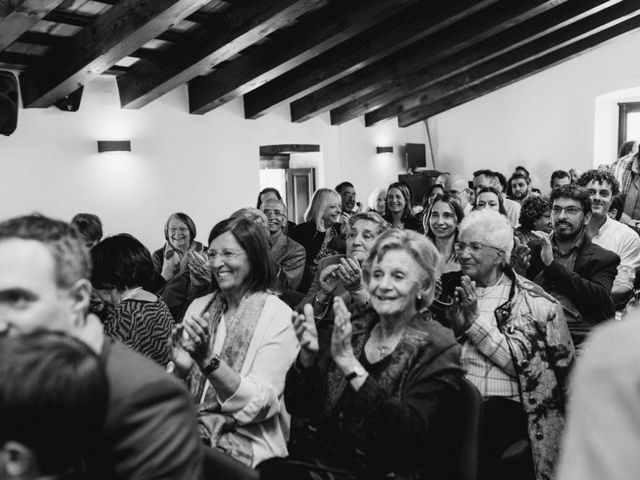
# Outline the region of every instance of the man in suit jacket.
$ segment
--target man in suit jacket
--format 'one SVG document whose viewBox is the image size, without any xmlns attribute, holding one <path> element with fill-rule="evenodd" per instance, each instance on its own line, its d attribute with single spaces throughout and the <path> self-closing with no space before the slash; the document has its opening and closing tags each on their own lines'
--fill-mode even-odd
<svg viewBox="0 0 640 480">
<path fill-rule="evenodd" d="M 102 432 L 95 432 L 100 446 L 87 463 L 91 479 L 138 480 L 197 479 L 201 477 L 202 461 L 196 420 L 188 394 L 183 385 L 152 362 L 105 335 L 100 321 L 95 315 L 87 313 L 91 293 L 89 256 L 83 240 L 75 229 L 63 222 L 36 215 L 9 219 L 0 224 L 0 336 L 22 334 L 42 330 L 66 332 L 81 340 L 102 357 L 105 363 L 110 394 L 107 415 Z"/>
<path fill-rule="evenodd" d="M 260 208 L 267 218 L 267 225 L 269 233 L 268 241 L 271 249 L 272 259 L 285 275 L 287 283 L 286 287 L 291 290 L 296 290 L 300 283 L 304 270 L 306 255 L 304 247 L 289 237 L 284 232 L 284 228 L 287 224 L 286 207 L 282 200 L 274 199 L 267 199 L 262 203 Z"/>
<path fill-rule="evenodd" d="M 585 231 L 585 226 L 591 219 L 591 198 L 585 190 L 574 185 L 568 185 L 557 188 L 551 193 L 553 233 L 533 232 L 542 242 L 538 245 L 531 245 L 531 261 L 526 276 L 540 285 L 563 304 L 567 321 L 575 347 L 579 346 L 593 326 L 614 317 L 614 308 L 611 296 L 611 290 L 620 260 L 619 256 L 592 243 Z"/>
</svg>

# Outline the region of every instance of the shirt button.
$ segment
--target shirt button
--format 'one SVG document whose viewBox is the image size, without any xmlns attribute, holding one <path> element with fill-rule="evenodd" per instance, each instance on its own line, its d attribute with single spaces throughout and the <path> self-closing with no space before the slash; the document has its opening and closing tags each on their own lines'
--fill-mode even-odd
<svg viewBox="0 0 640 480">
<path fill-rule="evenodd" d="M 541 431 L 537 431 L 535 434 L 536 441 L 537 440 L 541 441 L 544 437 L 543 433 Z"/>
<path fill-rule="evenodd" d="M 529 404 L 534 405 L 536 403 L 536 399 L 535 396 L 529 396 L 528 399 Z"/>
</svg>

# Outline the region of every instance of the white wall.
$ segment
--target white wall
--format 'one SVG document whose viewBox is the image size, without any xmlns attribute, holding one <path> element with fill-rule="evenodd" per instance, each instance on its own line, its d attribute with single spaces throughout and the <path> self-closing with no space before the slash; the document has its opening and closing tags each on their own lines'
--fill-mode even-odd
<svg viewBox="0 0 640 480">
<path fill-rule="evenodd" d="M 614 159 L 617 146 L 617 105 L 610 95 L 606 100 L 608 106 L 596 109 L 596 99 L 611 92 L 640 86 L 640 62 L 638 58 L 640 31 L 634 31 L 610 41 L 582 55 L 492 93 L 433 117 L 429 121 L 437 168 L 470 176 L 473 171 L 480 168 L 490 168 L 509 174 L 520 164 L 527 166 L 533 175 L 533 180 L 544 192 L 548 190 L 548 182 L 553 169 L 577 167 L 583 170 L 604 163 L 609 163 Z"/>
<path fill-rule="evenodd" d="M 237 100 L 202 116 L 188 114 L 186 87 L 179 88 L 139 110 L 120 110 L 115 80 L 106 76 L 86 85 L 79 111 L 72 114 L 55 109 L 20 109 L 17 131 L 9 137 L 0 136 L 0 159 L 2 163 L 0 219 L 36 211 L 62 219 L 69 219 L 77 212 L 84 211 L 97 214 L 102 218 L 107 234 L 131 232 L 151 249 L 160 247 L 164 240 L 162 230 L 166 218 L 172 211 L 184 211 L 193 217 L 199 230 L 198 238 L 205 238 L 213 224 L 238 208 L 253 205 L 259 188 L 259 145 L 297 143 L 320 144 L 323 162 L 318 185 L 332 187 L 343 180 L 352 180 L 363 203 L 372 188 L 395 181 L 402 168 L 397 146 L 409 142 L 425 143 L 425 125 L 417 125 L 409 129 L 398 129 L 394 120 L 372 128 L 365 128 L 361 118 L 339 127 L 330 126 L 328 114 L 300 124 L 291 124 L 287 106 L 254 121 L 244 119 L 242 100 Z M 132 141 L 132 154 L 98 154 L 96 140 L 119 140 Z M 394 145 L 396 152 L 392 155 L 375 156 L 375 145 Z"/>
</svg>

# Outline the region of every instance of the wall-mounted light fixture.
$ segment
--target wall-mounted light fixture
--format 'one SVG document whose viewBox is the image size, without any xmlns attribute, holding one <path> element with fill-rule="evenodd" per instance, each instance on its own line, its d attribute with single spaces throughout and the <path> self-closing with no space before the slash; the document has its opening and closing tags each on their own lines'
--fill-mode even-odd
<svg viewBox="0 0 640 480">
<path fill-rule="evenodd" d="M 377 154 L 386 153 L 393 153 L 393 146 L 377 146 L 376 148 L 376 152 Z"/>
<path fill-rule="evenodd" d="M 98 141 L 98 153 L 113 152 L 131 152 L 131 141 L 127 140 L 121 141 Z"/>
</svg>

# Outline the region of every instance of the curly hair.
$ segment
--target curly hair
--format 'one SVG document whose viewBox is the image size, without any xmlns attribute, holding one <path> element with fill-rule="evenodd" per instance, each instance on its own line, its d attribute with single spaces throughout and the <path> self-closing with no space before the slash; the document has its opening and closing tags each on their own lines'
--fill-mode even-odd
<svg viewBox="0 0 640 480">
<path fill-rule="evenodd" d="M 551 210 L 551 204 L 546 200 L 540 197 L 528 197 L 522 204 L 519 220 L 522 229 L 528 231 L 533 230 L 535 221 Z"/>
<path fill-rule="evenodd" d="M 606 169 L 592 169 L 583 173 L 576 182 L 578 186 L 585 187 L 592 181 L 602 184 L 606 182 L 611 186 L 611 192 L 613 197 L 620 193 L 620 187 L 618 181 L 610 170 Z"/>
</svg>

